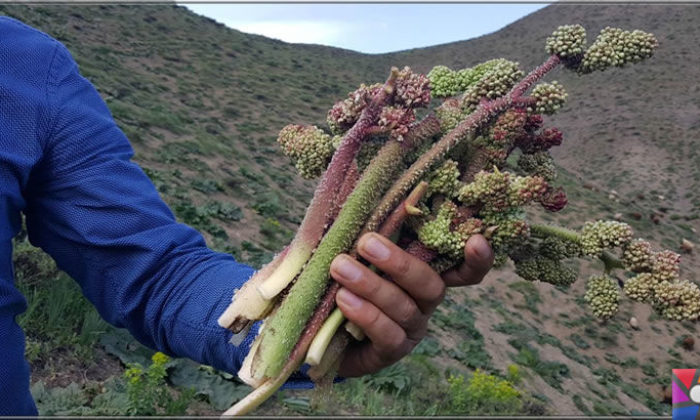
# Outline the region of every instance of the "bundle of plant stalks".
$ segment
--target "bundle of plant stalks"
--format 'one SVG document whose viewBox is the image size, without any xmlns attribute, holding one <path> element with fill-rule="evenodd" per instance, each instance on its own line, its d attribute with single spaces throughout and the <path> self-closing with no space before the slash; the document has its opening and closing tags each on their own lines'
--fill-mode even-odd
<svg viewBox="0 0 700 420">
<path fill-rule="evenodd" d="M 555 213 L 567 205 L 566 193 L 556 185 L 556 170 L 549 149 L 562 143 L 562 133 L 556 128 L 544 126 L 542 115 L 557 112 L 568 97 L 560 83 L 540 81 L 558 66 L 583 75 L 613 67 L 622 67 L 651 57 L 658 43 L 652 34 L 606 27 L 588 47 L 585 30 L 579 25 L 560 26 L 546 41 L 547 60 L 526 75 L 515 62 L 497 58 L 460 71 L 437 65 L 426 75 L 395 67 L 384 84 L 363 85 L 332 107 L 327 116 L 328 129 L 291 124 L 280 130 L 279 143 L 304 178 L 322 177 L 294 240 L 234 294 L 232 303 L 219 320 L 220 325 L 242 335 L 253 321 L 264 320 L 238 377 L 255 388 L 224 415 L 244 415 L 267 399 L 305 362 L 312 366 L 308 373 L 313 380 L 332 377 L 350 339 L 365 339 L 356 326 L 346 323 L 334 300 L 339 285 L 328 275 L 331 262 L 339 253 L 353 253 L 357 239 L 366 232 L 375 231 L 386 236 L 442 273 L 462 261 L 466 242 L 471 235 L 482 234 L 489 240 L 499 266 L 511 258 L 520 277 L 567 287 L 577 279 L 564 260 L 572 258 L 599 258 L 604 262 L 605 272 L 589 279 L 585 296 L 595 315 L 605 318 L 615 315 L 622 290 L 630 298 L 650 304 L 669 319 L 696 319 L 700 314 L 700 290 L 695 283 L 679 279 L 678 253 L 653 250 L 648 242 L 633 239 L 631 227 L 618 221 L 587 222 L 578 231 L 528 223 L 523 208 L 532 203 Z M 611 277 L 610 271 L 620 269 L 632 277 L 623 282 Z M 424 117 L 418 119 L 416 109 L 425 108 Z"/>
</svg>

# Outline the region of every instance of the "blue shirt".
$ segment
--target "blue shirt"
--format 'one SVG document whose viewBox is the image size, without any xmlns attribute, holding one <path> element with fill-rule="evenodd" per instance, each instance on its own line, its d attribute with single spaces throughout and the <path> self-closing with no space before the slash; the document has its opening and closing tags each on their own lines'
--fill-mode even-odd
<svg viewBox="0 0 700 420">
<path fill-rule="evenodd" d="M 178 223 L 144 172 L 131 160 L 133 149 L 113 120 L 108 109 L 92 85 L 79 74 L 77 66 L 66 48 L 54 39 L 13 19 L 0 16 L 0 415 L 32 415 L 38 412 L 30 394 L 29 367 L 24 357 L 25 337 L 15 318 L 26 309 L 26 301 L 14 285 L 12 266 L 12 239 L 21 227 L 20 213 L 25 212 L 29 241 L 52 256 L 60 268 L 74 278 L 105 320 L 118 327 L 127 328 L 141 343 L 172 355 L 182 356 L 234 373 L 247 352 L 251 337 L 239 348 L 230 344 L 231 333 L 217 325 L 216 320 L 230 302 L 233 291 L 249 278 L 254 269 L 238 263 L 229 255 L 210 251 L 197 230 Z"/>
</svg>

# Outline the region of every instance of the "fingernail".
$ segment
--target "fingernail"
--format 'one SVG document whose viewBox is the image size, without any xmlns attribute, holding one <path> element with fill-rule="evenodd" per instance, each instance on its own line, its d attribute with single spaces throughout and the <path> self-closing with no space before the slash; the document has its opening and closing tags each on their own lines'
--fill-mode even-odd
<svg viewBox="0 0 700 420">
<path fill-rule="evenodd" d="M 390 250 L 378 239 L 372 234 L 363 244 L 362 248 L 368 256 L 380 261 L 388 259 L 390 255 Z"/>
<path fill-rule="evenodd" d="M 343 305 L 349 307 L 353 309 L 358 309 L 362 304 L 362 300 L 357 296 L 348 290 L 349 289 L 342 288 L 337 292 L 337 300 Z"/>
<path fill-rule="evenodd" d="M 359 279 L 361 275 L 361 271 L 348 257 L 342 256 L 335 263 L 333 269 L 344 279 L 350 281 L 355 281 Z"/>
<path fill-rule="evenodd" d="M 479 258 L 486 259 L 490 258 L 492 252 L 490 247 L 486 240 L 482 237 L 475 237 L 471 241 L 471 245 L 475 253 Z"/>
</svg>

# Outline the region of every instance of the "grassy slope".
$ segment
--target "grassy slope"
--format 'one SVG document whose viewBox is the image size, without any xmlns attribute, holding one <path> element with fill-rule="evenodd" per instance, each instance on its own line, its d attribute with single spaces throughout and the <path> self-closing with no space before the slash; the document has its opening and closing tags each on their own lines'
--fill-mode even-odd
<svg viewBox="0 0 700 420">
<path fill-rule="evenodd" d="M 290 122 L 321 124 L 330 105 L 361 82 L 382 81 L 389 67 L 408 65 L 425 72 L 437 63 L 457 68 L 500 56 L 520 61 L 525 69 L 537 65 L 546 36 L 558 24 L 581 22 L 589 31 L 589 39 L 606 24 L 655 32 L 662 45 L 653 60 L 634 68 L 591 75 L 583 79 L 565 72 L 554 75 L 569 89 L 571 106 L 551 121 L 565 129 L 566 141 L 556 152 L 572 204 L 557 218 L 575 226 L 585 218 L 610 217 L 618 212 L 643 235 L 662 245 L 677 249 L 681 236 L 697 242 L 700 173 L 696 143 L 699 128 L 694 49 L 700 26 L 700 6 L 588 6 L 556 5 L 541 10 L 497 32 L 473 40 L 391 54 L 370 56 L 326 47 L 292 45 L 231 30 L 176 6 L 0 7 L 0 12 L 19 18 L 57 37 L 69 47 L 85 75 L 97 86 L 135 148 L 137 161 L 145 168 L 180 219 L 202 230 L 212 245 L 257 266 L 279 248 L 299 220 L 314 184 L 300 181 L 273 141 L 279 128 Z M 501 372 L 515 360 L 526 374 L 522 387 L 536 394 L 551 413 L 622 413 L 636 411 L 668 412 L 668 406 L 657 405 L 659 389 L 669 380 L 669 366 L 684 367 L 700 364 L 695 354 L 672 349 L 678 336 L 694 332 L 694 325 L 648 324 L 646 307 L 625 304 L 619 320 L 600 326 L 590 319 L 573 292 L 565 295 L 550 286 L 521 283 L 506 271 L 494 271 L 485 285 L 453 294 L 453 304 L 445 305 L 431 327 L 431 335 L 443 343 L 443 350 L 429 352 L 429 365 L 463 370 L 486 351 L 489 369 Z M 403 399 L 387 397 L 388 401 L 353 399 L 341 409 L 351 413 L 416 413 L 390 405 Z M 693 279 L 700 269 L 697 256 L 684 257 L 685 273 Z M 639 332 L 627 329 L 624 315 L 638 317 L 643 324 Z M 471 311 L 472 323 L 455 322 L 452 311 Z M 662 215 L 659 226 L 650 222 L 652 212 Z M 590 269 L 582 264 L 582 277 Z M 44 373 L 45 361 L 36 370 Z M 405 361 L 415 368 L 417 360 Z M 574 286 L 580 293 L 583 281 Z M 487 338 L 475 341 L 477 333 Z"/>
</svg>

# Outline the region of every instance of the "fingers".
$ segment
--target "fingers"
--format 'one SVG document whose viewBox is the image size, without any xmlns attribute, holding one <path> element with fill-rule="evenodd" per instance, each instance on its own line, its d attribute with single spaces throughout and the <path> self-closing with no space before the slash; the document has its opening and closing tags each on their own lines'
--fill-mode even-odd
<svg viewBox="0 0 700 420">
<path fill-rule="evenodd" d="M 368 301 L 359 297 L 345 288 L 341 288 L 336 297 L 336 301 L 343 314 L 362 329 L 371 341 L 363 343 L 356 351 L 349 352 L 347 357 L 343 364 L 343 370 L 340 375 L 357 376 L 376 371 L 395 362 L 410 352 L 416 341 L 408 339 L 405 330 L 390 318 L 376 306 Z"/>
<path fill-rule="evenodd" d="M 423 314 L 430 314 L 441 301 L 444 295 L 445 284 L 438 274 L 427 264 L 412 256 L 384 237 L 375 233 L 368 233 L 360 238 L 357 248 L 360 255 L 384 273 L 391 277 L 394 282 L 411 296 Z"/>
<path fill-rule="evenodd" d="M 332 262 L 330 270 L 331 274 L 338 282 L 355 295 L 368 301 L 378 308 L 392 320 L 404 329 L 408 331 L 416 330 L 417 326 L 424 322 L 422 313 L 413 299 L 396 284 L 382 278 L 367 267 L 356 260 L 346 255 L 340 255 Z"/>
<path fill-rule="evenodd" d="M 483 278 L 492 267 L 494 258 L 493 252 L 485 238 L 480 235 L 475 235 L 469 238 L 465 247 L 465 260 L 460 267 L 452 269 L 445 273 L 442 277 L 448 287 L 453 287 L 477 284 L 481 282 Z"/>
</svg>

